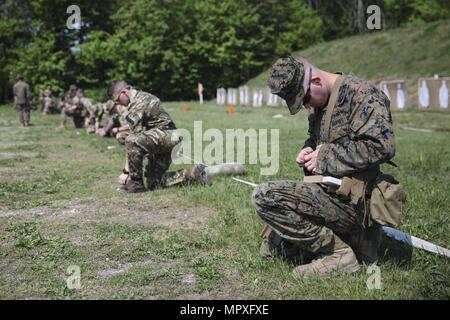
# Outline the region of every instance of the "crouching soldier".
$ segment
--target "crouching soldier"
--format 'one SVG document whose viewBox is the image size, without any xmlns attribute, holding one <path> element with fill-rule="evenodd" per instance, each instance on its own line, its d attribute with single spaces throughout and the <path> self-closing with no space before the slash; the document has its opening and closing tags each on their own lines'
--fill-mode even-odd
<svg viewBox="0 0 450 320">
<path fill-rule="evenodd" d="M 61 123 L 59 127 L 60 128 L 64 129 L 68 117 L 72 117 L 74 124 L 75 128 L 82 128 L 84 125 L 84 119 L 85 111 L 83 107 L 79 102 L 79 98 L 77 97 L 77 93 L 78 89 L 77 89 L 76 85 L 70 85 L 69 89 L 64 95 L 62 99 L 63 103 L 62 102 L 61 117 Z"/>
<path fill-rule="evenodd" d="M 380 175 L 379 164 L 389 161 L 395 154 L 395 141 L 390 110 L 390 103 L 386 95 L 370 83 L 351 74 L 330 73 L 319 69 L 303 58 L 280 58 L 273 66 L 269 81 L 271 92 L 280 96 L 285 100 L 291 114 L 295 114 L 304 106 L 309 112 L 309 138 L 298 154 L 296 161 L 304 170 L 306 175 L 325 175 L 360 183 L 347 185 L 348 190 L 339 192 L 321 183 L 309 183 L 294 180 L 270 182 L 262 184 L 255 189 L 252 200 L 259 215 L 268 226 L 260 251 L 265 257 L 276 256 L 280 251 L 295 252 L 306 259 L 297 259 L 304 262 L 293 270 L 294 276 L 300 277 L 313 275 L 326 276 L 335 271 L 354 272 L 358 270 L 360 262 L 374 262 L 377 258 L 377 251 L 381 236 L 381 226 L 367 215 L 367 204 L 370 198 L 370 188 L 367 183 Z"/>
<path fill-rule="evenodd" d="M 96 135 L 103 137 L 111 137 L 115 136 L 120 144 L 125 145 L 125 139 L 129 132 L 129 128 L 125 118 L 126 111 L 126 107 L 119 104 L 111 100 L 109 100 L 102 104 L 103 109 L 103 113 L 105 117 L 105 123 L 104 127 L 97 130 Z"/>
<path fill-rule="evenodd" d="M 42 112 L 44 116 L 50 113 L 57 113 L 56 104 L 53 94 L 50 87 L 46 87 L 48 88 L 43 92 L 43 97 L 42 99 L 44 107 Z"/>
<path fill-rule="evenodd" d="M 84 111 L 85 121 L 84 125 L 88 134 L 97 132 L 100 128 L 100 124 L 104 111 L 102 103 L 95 103 L 93 100 L 86 97 L 80 88 L 77 94 L 78 102 L 82 107 Z"/>
<path fill-rule="evenodd" d="M 129 171 L 123 173 L 129 176 L 125 184 L 120 186 L 120 191 L 131 193 L 146 191 L 143 180 L 143 160 L 147 156 L 148 162 L 145 173 L 148 189 L 152 190 L 158 187 L 166 187 L 183 183 L 196 181 L 206 185 L 210 183 L 203 165 L 197 165 L 192 168 L 179 170 L 175 172 L 167 172 L 172 162 L 172 150 L 180 141 L 177 134 L 176 127 L 169 115 L 162 107 L 158 98 L 152 94 L 137 90 L 122 80 L 117 80 L 112 82 L 108 90 L 108 96 L 114 101 L 126 107 L 127 111 L 125 117 L 130 131 L 125 140 L 126 153 Z"/>
</svg>

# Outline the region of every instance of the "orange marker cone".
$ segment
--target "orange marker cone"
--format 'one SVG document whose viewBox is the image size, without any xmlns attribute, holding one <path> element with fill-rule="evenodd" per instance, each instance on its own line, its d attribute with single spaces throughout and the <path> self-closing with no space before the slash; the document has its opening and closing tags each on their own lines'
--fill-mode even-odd
<svg viewBox="0 0 450 320">
<path fill-rule="evenodd" d="M 228 109 L 228 115 L 232 115 L 231 116 L 235 114 L 235 110 L 233 105 L 230 105 Z"/>
<path fill-rule="evenodd" d="M 183 110 L 183 112 L 186 112 L 184 113 L 188 112 L 188 107 L 186 103 L 184 103 Z"/>
</svg>

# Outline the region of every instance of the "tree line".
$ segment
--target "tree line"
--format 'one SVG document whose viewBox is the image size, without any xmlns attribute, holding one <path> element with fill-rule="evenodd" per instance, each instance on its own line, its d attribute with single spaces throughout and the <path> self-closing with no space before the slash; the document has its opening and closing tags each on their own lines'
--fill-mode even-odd
<svg viewBox="0 0 450 320">
<path fill-rule="evenodd" d="M 195 98 L 197 82 L 202 82 L 206 88 L 206 98 L 214 96 L 216 86 L 234 87 L 244 83 L 269 66 L 277 57 L 293 53 L 321 41 L 326 41 L 366 32 L 365 22 L 368 16 L 364 9 L 370 4 L 380 5 L 384 30 L 407 25 L 415 25 L 441 19 L 448 19 L 450 15 L 450 2 L 446 0 L 267 0 L 120 0 L 98 1 L 76 0 L 81 12 L 80 29 L 67 29 L 67 20 L 71 14 L 66 12 L 73 1 L 59 0 L 0 0 L 0 104 L 12 99 L 11 87 L 17 74 L 22 74 L 32 85 L 36 93 L 49 85 L 56 92 L 64 91 L 71 82 L 84 88 L 87 94 L 99 100 L 105 99 L 105 88 L 112 79 L 122 78 L 140 88 L 151 92 L 166 100 L 174 100 Z"/>
</svg>

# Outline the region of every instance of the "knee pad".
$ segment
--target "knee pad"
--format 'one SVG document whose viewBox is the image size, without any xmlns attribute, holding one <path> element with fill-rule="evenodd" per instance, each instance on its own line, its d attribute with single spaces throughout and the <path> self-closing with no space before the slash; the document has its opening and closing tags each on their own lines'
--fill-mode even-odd
<svg viewBox="0 0 450 320">
<path fill-rule="evenodd" d="M 271 190 L 268 184 L 269 183 L 263 183 L 255 187 L 255 188 L 252 194 L 252 202 L 255 207 L 259 207 L 266 197 L 270 196 L 270 190 Z"/>
</svg>

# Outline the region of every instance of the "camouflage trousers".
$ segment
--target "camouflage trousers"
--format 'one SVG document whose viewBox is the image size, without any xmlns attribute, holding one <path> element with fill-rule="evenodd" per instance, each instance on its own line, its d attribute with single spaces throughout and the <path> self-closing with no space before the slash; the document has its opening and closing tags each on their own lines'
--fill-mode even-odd
<svg viewBox="0 0 450 320">
<path fill-rule="evenodd" d="M 124 132 L 121 132 L 117 133 L 115 137 L 116 137 L 116 138 L 119 143 L 119 144 L 124 145 L 125 145 L 125 141 L 128 136 L 131 133 L 128 131 Z"/>
<path fill-rule="evenodd" d="M 84 113 L 79 111 L 80 110 L 73 111 L 69 111 L 65 108 L 63 107 L 61 111 L 61 120 L 63 124 L 65 124 L 67 120 L 68 117 L 72 117 L 73 118 L 74 126 L 77 128 L 83 128 L 84 124 Z"/>
<path fill-rule="evenodd" d="M 57 112 L 56 105 L 51 101 L 44 101 L 43 106 L 41 111 L 45 114 L 53 113 Z"/>
<path fill-rule="evenodd" d="M 307 183 L 300 181 L 288 181 L 269 182 L 259 185 L 254 191 L 252 198 L 253 203 L 259 215 L 279 236 L 303 250 L 314 253 L 320 252 L 320 249 L 325 247 L 332 243 L 334 233 L 339 236 L 344 236 L 361 230 L 356 211 L 352 204 L 344 202 L 335 195 L 327 193 L 319 184 Z"/>
<path fill-rule="evenodd" d="M 143 167 L 144 159 L 147 158 L 148 162 L 145 171 L 145 177 L 147 181 L 147 187 L 151 190 L 158 187 L 167 187 L 183 183 L 189 181 L 188 170 L 180 170 L 173 172 L 166 172 L 169 168 L 172 162 L 172 150 L 178 142 L 176 134 L 176 130 L 168 130 L 152 129 L 139 134 L 129 133 L 125 139 L 125 145 L 129 169 L 130 178 L 134 180 L 141 180 L 143 177 Z"/>
<path fill-rule="evenodd" d="M 21 105 L 17 105 L 16 108 L 19 112 L 19 120 L 22 125 L 27 125 L 30 123 L 31 113 L 31 106 L 28 104 L 19 104 Z"/>
</svg>

